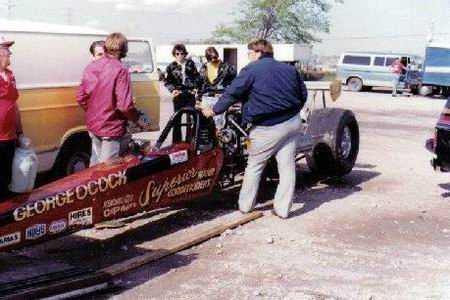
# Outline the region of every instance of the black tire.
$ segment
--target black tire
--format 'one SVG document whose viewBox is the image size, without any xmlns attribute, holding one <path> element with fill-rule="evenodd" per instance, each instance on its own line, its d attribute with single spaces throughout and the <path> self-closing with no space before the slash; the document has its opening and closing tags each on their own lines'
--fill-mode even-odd
<svg viewBox="0 0 450 300">
<path fill-rule="evenodd" d="M 307 164 L 311 171 L 320 176 L 342 176 L 351 172 L 355 164 L 359 150 L 359 127 L 356 119 L 353 113 L 349 110 L 335 109 L 321 109 L 316 111 L 311 115 L 309 129 L 308 129 L 314 140 L 314 145 L 312 151 L 306 154 L 306 158 Z"/>
<path fill-rule="evenodd" d="M 90 158 L 91 152 L 91 141 L 89 135 L 86 133 L 81 133 L 72 137 L 67 141 L 63 145 L 58 155 L 57 159 L 53 168 L 53 175 L 54 179 L 61 178 L 72 174 L 85 168 L 89 167 Z"/>
<path fill-rule="evenodd" d="M 363 83 L 361 79 L 356 77 L 352 77 L 347 80 L 347 85 L 350 91 L 357 92 L 358 92 L 362 91 L 363 87 Z"/>
</svg>

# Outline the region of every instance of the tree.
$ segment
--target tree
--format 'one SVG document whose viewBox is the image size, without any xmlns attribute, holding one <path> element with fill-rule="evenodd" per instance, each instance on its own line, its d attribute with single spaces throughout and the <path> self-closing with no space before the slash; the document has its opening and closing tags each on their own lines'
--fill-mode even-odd
<svg viewBox="0 0 450 300">
<path fill-rule="evenodd" d="M 212 34 L 217 39 L 225 40 L 229 42 L 247 42 L 253 38 L 261 38 L 270 39 L 277 42 L 281 42 L 296 43 L 300 42 L 309 44 L 320 41 L 316 34 L 322 32 L 328 33 L 330 25 L 328 13 L 332 7 L 334 2 L 343 2 L 343 0 L 241 0 L 239 9 L 233 12 L 234 20 L 231 25 L 220 24 Z"/>
</svg>

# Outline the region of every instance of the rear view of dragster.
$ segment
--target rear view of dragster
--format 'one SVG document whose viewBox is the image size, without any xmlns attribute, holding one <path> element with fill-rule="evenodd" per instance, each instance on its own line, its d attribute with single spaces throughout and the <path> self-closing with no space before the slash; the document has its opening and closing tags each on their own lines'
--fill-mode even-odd
<svg viewBox="0 0 450 300">
<path fill-rule="evenodd" d="M 92 167 L 34 190 L 30 193 L 20 195 L 0 203 L 0 251 L 5 251 L 45 241 L 85 228 L 104 221 L 126 217 L 145 211 L 176 205 L 208 195 L 216 188 L 223 188 L 235 184 L 235 178 L 245 170 L 247 133 L 240 125 L 241 111 L 239 107 L 233 107 L 219 119 L 205 119 L 200 112 L 194 109 L 183 109 L 173 115 L 155 145 L 151 148 L 146 142 L 134 141 L 130 147 L 130 155 Z M 355 163 L 359 147 L 359 132 L 357 122 L 352 112 L 348 110 L 327 108 L 324 100 L 322 109 L 315 109 L 315 97 L 311 97 L 302 113 L 306 128 L 299 134 L 298 159 L 305 158 L 311 170 L 325 176 L 341 176 L 350 172 Z M 173 135 L 174 126 L 180 128 L 182 132 L 181 140 L 175 140 L 167 145 L 169 136 Z M 311 94 L 324 93 L 325 89 L 317 89 Z"/>
</svg>

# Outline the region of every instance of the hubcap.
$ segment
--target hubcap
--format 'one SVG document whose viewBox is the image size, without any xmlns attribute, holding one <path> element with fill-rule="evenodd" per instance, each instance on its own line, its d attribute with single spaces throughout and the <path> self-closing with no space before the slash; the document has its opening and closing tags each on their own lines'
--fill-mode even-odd
<svg viewBox="0 0 450 300">
<path fill-rule="evenodd" d="M 350 130 L 348 126 L 347 125 L 344 129 L 341 141 L 341 153 L 343 157 L 343 158 L 347 159 L 349 157 L 352 147 L 351 134 Z"/>
<path fill-rule="evenodd" d="M 360 87 L 359 81 L 355 80 L 351 80 L 350 85 L 351 89 L 354 90 L 358 90 Z"/>
</svg>

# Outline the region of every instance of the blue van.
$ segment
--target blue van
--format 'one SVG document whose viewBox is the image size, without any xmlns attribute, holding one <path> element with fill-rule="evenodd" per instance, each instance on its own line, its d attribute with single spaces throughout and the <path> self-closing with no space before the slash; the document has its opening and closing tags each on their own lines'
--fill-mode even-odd
<svg viewBox="0 0 450 300">
<path fill-rule="evenodd" d="M 407 66 L 414 62 L 419 69 L 421 65 L 422 59 L 420 56 L 411 54 L 372 52 L 344 52 L 340 58 L 337 67 L 337 79 L 347 86 L 352 91 L 358 91 L 367 90 L 373 87 L 392 87 L 392 84 L 394 77 L 390 69 L 391 64 L 397 59 L 400 59 L 405 66 Z M 412 89 L 417 90 L 420 84 L 420 80 L 418 80 L 413 83 Z"/>
</svg>

